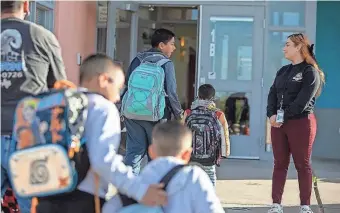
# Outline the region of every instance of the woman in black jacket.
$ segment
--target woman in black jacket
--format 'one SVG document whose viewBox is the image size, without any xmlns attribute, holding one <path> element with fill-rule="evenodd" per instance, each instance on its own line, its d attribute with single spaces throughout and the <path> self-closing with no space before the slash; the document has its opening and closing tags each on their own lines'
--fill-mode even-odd
<svg viewBox="0 0 340 213">
<path fill-rule="evenodd" d="M 287 174 L 290 158 L 290 154 L 292 154 L 298 174 L 301 207 L 299 213 L 312 213 L 310 206 L 309 208 L 312 188 L 312 172 L 310 162 L 312 147 L 316 133 L 316 119 L 313 113 L 314 109 L 315 99 L 320 95 L 322 86 L 325 80 L 324 74 L 318 67 L 313 51 L 313 45 L 311 45 L 306 36 L 302 34 L 293 34 L 288 37 L 283 51 L 285 58 L 293 62 L 289 65 L 283 66 L 277 73 L 275 80 L 270 90 L 268 97 L 267 115 L 272 126 L 271 131 L 272 145 L 274 157 L 274 168 L 272 180 L 272 194 L 273 204 L 268 213 L 283 213 L 281 201 Z"/>
</svg>

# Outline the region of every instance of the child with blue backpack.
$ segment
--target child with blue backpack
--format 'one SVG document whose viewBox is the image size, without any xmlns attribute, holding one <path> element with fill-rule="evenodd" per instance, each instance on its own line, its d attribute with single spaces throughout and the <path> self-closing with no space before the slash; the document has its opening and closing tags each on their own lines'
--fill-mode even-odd
<svg viewBox="0 0 340 213">
<path fill-rule="evenodd" d="M 183 111 L 177 93 L 177 88 L 174 65 L 170 58 L 175 48 L 175 34 L 169 30 L 165 29 L 156 29 L 151 38 L 152 49 L 139 53 L 131 63 L 126 76 L 126 89 L 123 93 L 121 111 L 127 131 L 126 147 L 125 164 L 131 166 L 135 175 L 139 174 L 142 160 L 147 153 L 147 149 L 151 142 L 151 134 L 153 128 L 159 121 L 170 120 L 172 116 L 179 121 L 183 116 Z M 148 160 L 151 160 L 148 155 Z"/>
<path fill-rule="evenodd" d="M 168 121 L 168 122 L 157 124 L 154 129 L 152 134 L 153 142 L 149 148 L 149 155 L 153 160 L 144 168 L 140 174 L 140 178 L 147 184 L 155 184 L 163 181 L 168 197 L 168 204 L 157 207 L 147 207 L 137 203 L 131 199 L 120 194 L 116 195 L 109 201 L 105 205 L 103 209 L 103 213 L 158 213 L 177 213 L 181 212 L 190 213 L 224 213 L 221 203 L 215 192 L 214 188 L 206 173 L 200 167 L 187 165 L 190 159 L 192 151 L 191 145 L 192 141 L 192 133 L 188 128 L 179 122 L 175 121 Z"/>
<path fill-rule="evenodd" d="M 17 143 L 17 149 L 11 156 L 9 160 L 9 168 L 11 180 L 15 193 L 22 197 L 33 197 L 31 213 L 100 213 L 108 190 L 109 183 L 113 184 L 121 192 L 147 205 L 158 205 L 166 203 L 166 194 L 163 189 L 163 184 L 149 185 L 143 182 L 140 178 L 133 175 L 131 168 L 124 165 L 122 156 L 117 154 L 120 141 L 121 128 L 119 111 L 114 104 L 120 99 L 119 92 L 124 82 L 124 76 L 121 66 L 113 61 L 110 57 L 102 54 L 94 54 L 85 59 L 80 68 L 80 88 L 69 88 L 76 87 L 69 82 L 57 82 L 54 90 L 34 96 L 28 97 L 19 102 L 16 111 L 13 137 Z"/>
</svg>

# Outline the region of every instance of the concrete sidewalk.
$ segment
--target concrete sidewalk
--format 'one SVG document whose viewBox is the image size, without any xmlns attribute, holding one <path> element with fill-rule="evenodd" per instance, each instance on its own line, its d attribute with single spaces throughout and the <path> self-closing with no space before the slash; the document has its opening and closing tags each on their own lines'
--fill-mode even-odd
<svg viewBox="0 0 340 213">
<path fill-rule="evenodd" d="M 266 213 L 271 202 L 271 179 L 273 163 L 269 161 L 233 160 L 224 160 L 217 171 L 218 181 L 216 189 L 219 197 L 225 208 L 227 213 L 238 213 L 242 212 L 261 213 Z M 340 213 L 340 161 L 332 162 L 313 159 L 313 168 L 316 174 L 320 179 L 318 183 L 321 196 L 325 209 L 325 213 Z M 297 178 L 297 174 L 293 164 L 291 163 L 285 188 L 283 200 L 284 210 L 285 213 L 299 213 L 299 192 Z M 313 190 L 312 199 L 312 206 L 314 213 L 318 212 L 316 198 Z"/>
</svg>

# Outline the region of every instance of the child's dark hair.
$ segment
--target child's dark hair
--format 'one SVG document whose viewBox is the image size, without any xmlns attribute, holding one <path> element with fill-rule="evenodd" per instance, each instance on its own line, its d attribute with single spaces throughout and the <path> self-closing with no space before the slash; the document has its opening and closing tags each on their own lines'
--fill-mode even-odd
<svg viewBox="0 0 340 213">
<path fill-rule="evenodd" d="M 215 96 L 215 91 L 214 87 L 210 84 L 204 84 L 200 86 L 198 92 L 198 97 L 201 99 L 206 100 L 210 100 L 214 98 Z"/>
<path fill-rule="evenodd" d="M 82 83 L 87 80 L 89 80 L 95 76 L 103 73 L 107 72 L 110 67 L 119 68 L 117 69 L 122 69 L 120 62 L 114 61 L 108 56 L 106 54 L 102 53 L 96 53 L 91 55 L 90 55 L 86 58 L 83 61 L 80 67 L 80 74 L 79 79 L 80 83 Z"/>
<path fill-rule="evenodd" d="M 186 139 L 192 134 L 191 130 L 189 128 L 177 121 L 166 121 L 168 122 L 158 124 L 153 128 L 152 137 L 153 143 L 157 149 L 158 155 L 163 156 L 175 156 L 182 151 L 183 147 L 185 147 L 186 143 L 187 143 Z M 189 139 L 190 144 L 186 144 L 190 146 L 191 146 L 191 137 L 190 140 Z"/>
<path fill-rule="evenodd" d="M 168 44 L 167 43 L 176 35 L 171 31 L 166 29 L 160 28 L 162 29 L 156 29 L 151 38 L 151 44 L 154 48 L 158 47 L 160 43 Z"/>
<path fill-rule="evenodd" d="M 4 13 L 12 13 L 17 12 L 21 9 L 24 2 L 23 0 L 18 1 L 18 0 L 14 1 L 1 1 L 1 12 Z"/>
</svg>

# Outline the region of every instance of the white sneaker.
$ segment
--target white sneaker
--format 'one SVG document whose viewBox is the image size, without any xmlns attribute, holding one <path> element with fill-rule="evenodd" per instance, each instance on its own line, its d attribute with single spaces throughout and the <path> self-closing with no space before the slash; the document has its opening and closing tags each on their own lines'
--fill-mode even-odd
<svg viewBox="0 0 340 213">
<path fill-rule="evenodd" d="M 311 206 L 306 205 L 302 205 L 300 208 L 300 213 L 313 213 L 313 212 L 310 207 Z"/>
<path fill-rule="evenodd" d="M 275 203 L 274 204 L 273 203 L 271 207 L 268 211 L 268 213 L 283 213 L 283 209 L 282 205 Z"/>
</svg>

